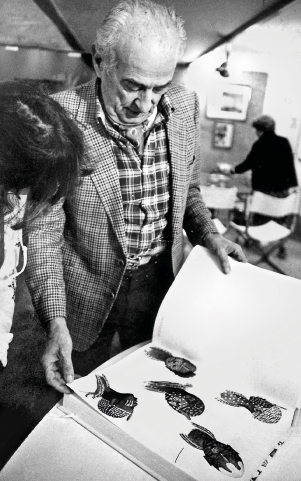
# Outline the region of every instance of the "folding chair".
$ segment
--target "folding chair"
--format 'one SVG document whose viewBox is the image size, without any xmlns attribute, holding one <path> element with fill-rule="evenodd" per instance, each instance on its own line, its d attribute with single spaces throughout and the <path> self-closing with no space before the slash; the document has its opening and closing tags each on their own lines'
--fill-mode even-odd
<svg viewBox="0 0 301 481">
<path fill-rule="evenodd" d="M 282 248 L 289 237 L 293 232 L 295 228 L 297 217 L 300 212 L 300 188 L 284 198 L 279 198 L 270 196 L 261 192 L 255 191 L 253 193 L 246 202 L 246 226 L 238 225 L 231 221 L 230 226 L 246 241 L 251 243 L 260 255 L 260 258 L 253 264 L 256 265 L 265 262 L 279 273 L 287 275 L 282 269 L 270 259 L 270 255 L 277 249 Z M 256 226 L 251 225 L 252 217 L 254 213 L 261 214 L 269 217 L 276 218 L 288 217 L 287 227 L 271 220 L 262 225 Z"/>
<path fill-rule="evenodd" d="M 227 187 L 218 187 L 213 185 L 211 186 L 201 186 L 201 193 L 204 201 L 208 209 L 212 212 L 213 220 L 219 232 L 223 235 L 228 230 L 229 224 L 231 217 L 237 198 L 237 187 L 225 188 Z M 221 221 L 219 217 L 226 223 L 226 227 Z"/>
</svg>

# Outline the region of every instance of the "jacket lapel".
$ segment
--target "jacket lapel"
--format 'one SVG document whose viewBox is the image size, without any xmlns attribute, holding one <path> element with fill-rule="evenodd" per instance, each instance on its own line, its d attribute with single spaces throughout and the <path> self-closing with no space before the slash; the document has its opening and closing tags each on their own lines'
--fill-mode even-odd
<svg viewBox="0 0 301 481">
<path fill-rule="evenodd" d="M 85 99 L 80 102 L 77 114 L 77 120 L 83 127 L 85 138 L 89 146 L 89 158 L 93 171 L 91 178 L 112 225 L 115 232 L 125 254 L 127 253 L 124 217 L 122 200 L 118 173 L 109 138 L 101 122 L 99 124 L 96 119 L 95 104 L 94 84 L 91 82 L 91 89 L 88 93 Z"/>
<path fill-rule="evenodd" d="M 169 144 L 171 167 L 172 197 L 172 239 L 174 240 L 178 231 L 183 226 L 179 224 L 179 219 L 182 219 L 182 213 L 184 206 L 186 181 L 186 160 L 185 151 L 187 132 L 184 124 L 183 123 L 183 119 L 178 117 L 175 110 L 167 125 L 168 140 Z"/>
</svg>

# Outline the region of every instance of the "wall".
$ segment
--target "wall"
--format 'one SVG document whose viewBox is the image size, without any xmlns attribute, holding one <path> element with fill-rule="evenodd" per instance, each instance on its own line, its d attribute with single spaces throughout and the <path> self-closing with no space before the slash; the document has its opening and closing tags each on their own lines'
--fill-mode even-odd
<svg viewBox="0 0 301 481">
<path fill-rule="evenodd" d="M 198 95 L 200 103 L 201 136 L 202 154 L 202 170 L 205 172 L 210 172 L 214 170 L 218 162 L 226 162 L 235 165 L 243 161 L 256 138 L 254 130 L 251 125 L 252 121 L 262 113 L 263 106 L 267 81 L 267 73 L 261 72 L 241 72 L 226 78 L 221 77 L 215 68 L 225 61 L 223 57 L 213 52 L 203 57 L 191 64 L 187 72 L 182 73 L 181 80 L 187 87 L 195 90 Z M 245 121 L 232 121 L 234 124 L 234 133 L 233 144 L 230 149 L 222 149 L 213 147 L 212 143 L 214 126 L 216 119 L 207 118 L 206 114 L 207 98 L 209 92 L 212 86 L 217 83 L 246 85 L 251 87 L 252 92 L 247 113 L 247 117 Z M 179 81 L 179 77 L 175 78 Z"/>
<path fill-rule="evenodd" d="M 301 59 L 300 55 L 301 43 L 299 49 L 289 41 L 280 48 L 277 48 L 278 44 L 275 39 L 274 50 L 258 52 L 252 52 L 239 43 L 243 41 L 243 34 L 235 40 L 230 58 L 233 65 L 243 65 L 249 69 L 254 71 L 267 72 L 268 78 L 263 108 L 263 113 L 270 115 L 275 119 L 277 133 L 288 138 L 297 157 L 300 139 L 301 121 L 301 91 L 300 87 L 301 77 Z"/>
<path fill-rule="evenodd" d="M 226 59 L 226 50 L 223 46 L 193 62 L 186 72 L 179 72 L 178 76 L 186 86 L 196 91 L 200 99 L 202 115 L 201 119 L 203 150 L 204 154 L 203 165 L 203 170 L 209 171 L 214 168 L 217 158 L 221 161 L 229 161 L 234 164 L 242 160 L 247 153 L 255 138 L 254 132 L 250 125 L 252 118 L 262 113 L 270 115 L 276 120 L 276 132 L 280 135 L 287 137 L 291 144 L 294 153 L 297 172 L 301 184 L 301 54 L 301 38 L 295 29 L 277 28 L 270 28 L 268 22 L 265 26 L 254 25 L 237 37 L 228 47 L 230 51 L 229 62 L 230 77 L 224 80 L 215 69 Z M 229 151 L 224 150 L 214 151 L 210 144 L 210 131 L 213 122 L 205 118 L 204 108 L 211 85 L 216 82 L 227 82 L 237 84 L 250 83 L 253 87 L 253 94 L 246 124 L 236 122 L 236 129 L 233 148 Z"/>
</svg>

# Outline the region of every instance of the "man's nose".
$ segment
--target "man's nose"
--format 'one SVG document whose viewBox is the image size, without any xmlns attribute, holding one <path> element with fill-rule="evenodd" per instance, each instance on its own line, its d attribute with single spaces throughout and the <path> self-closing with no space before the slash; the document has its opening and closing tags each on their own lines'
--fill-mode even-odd
<svg viewBox="0 0 301 481">
<path fill-rule="evenodd" d="M 146 113 L 150 111 L 154 102 L 152 90 L 144 90 L 139 93 L 139 97 L 136 100 L 136 105 L 141 113 Z"/>
</svg>

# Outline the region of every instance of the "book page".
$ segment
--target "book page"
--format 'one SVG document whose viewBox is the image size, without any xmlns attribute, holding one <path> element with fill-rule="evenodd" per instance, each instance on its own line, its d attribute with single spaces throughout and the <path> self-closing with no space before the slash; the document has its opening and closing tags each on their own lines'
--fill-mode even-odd
<svg viewBox="0 0 301 481">
<path fill-rule="evenodd" d="M 232 273 L 226 277 L 205 249 L 195 247 L 164 300 L 157 317 L 152 344 L 141 348 L 106 369 L 101 369 L 73 382 L 70 386 L 81 398 L 103 416 L 153 451 L 195 479 L 205 481 L 223 480 L 226 476 L 239 477 L 243 480 L 250 480 L 258 475 L 258 469 L 272 451 L 284 441 L 289 430 L 300 389 L 300 384 L 297 373 L 301 358 L 298 340 L 301 333 L 297 320 L 296 309 L 301 282 L 248 265 L 231 262 Z M 97 376 L 103 376 L 106 392 L 129 393 L 137 399 L 137 405 L 132 409 L 131 416 L 116 417 L 106 414 L 101 406 L 102 396 L 97 386 Z M 205 451 L 209 439 L 232 446 L 243 463 L 243 469 L 226 472 L 208 462 Z M 156 360 L 149 356 L 151 346 L 159 347 L 172 355 L 186 358 L 197 367 L 193 376 L 183 378 L 168 369 L 164 360 Z M 200 400 L 197 404 L 199 410 L 189 417 L 173 407 L 174 399 L 171 386 L 178 386 L 185 401 L 185 393 L 193 395 Z M 260 405 L 265 414 L 269 408 L 275 419 L 259 415 Z M 146 388 L 155 385 L 160 389 L 155 391 Z"/>
<path fill-rule="evenodd" d="M 212 375 L 250 386 L 268 396 L 273 396 L 295 408 L 300 391 L 300 365 L 301 358 L 300 341 L 301 337 L 300 304 L 301 281 L 248 264 L 236 262 L 230 258 L 231 272 L 228 276 L 221 272 L 218 262 L 205 248 L 195 247 L 166 295 L 158 313 L 153 334 L 154 343 L 202 365 L 213 371 Z"/>
</svg>

